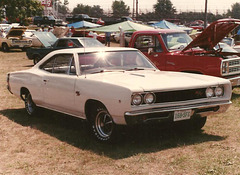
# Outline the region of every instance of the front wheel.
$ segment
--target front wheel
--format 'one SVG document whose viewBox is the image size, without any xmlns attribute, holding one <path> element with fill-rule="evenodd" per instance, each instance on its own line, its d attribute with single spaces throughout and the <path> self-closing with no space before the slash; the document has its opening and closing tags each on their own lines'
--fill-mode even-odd
<svg viewBox="0 0 240 175">
<path fill-rule="evenodd" d="M 116 126 L 112 118 L 112 117 L 104 107 L 98 106 L 97 106 L 92 114 L 92 116 L 90 122 L 93 133 L 95 138 L 100 141 L 105 142 L 109 142 L 114 140 L 114 136 L 116 131 Z"/>
<path fill-rule="evenodd" d="M 7 44 L 5 42 L 4 44 L 3 42 L 2 47 L 3 52 L 8 52 L 9 50 L 9 48 Z"/>
<path fill-rule="evenodd" d="M 192 128 L 195 130 L 201 130 L 204 126 L 206 122 L 207 118 L 208 117 L 199 117 L 195 119 L 192 121 Z"/>
<path fill-rule="evenodd" d="M 37 107 L 33 101 L 32 98 L 31 94 L 28 92 L 25 96 L 25 100 L 24 98 L 25 104 L 25 108 L 28 114 L 28 115 L 32 116 L 36 113 Z"/>
</svg>

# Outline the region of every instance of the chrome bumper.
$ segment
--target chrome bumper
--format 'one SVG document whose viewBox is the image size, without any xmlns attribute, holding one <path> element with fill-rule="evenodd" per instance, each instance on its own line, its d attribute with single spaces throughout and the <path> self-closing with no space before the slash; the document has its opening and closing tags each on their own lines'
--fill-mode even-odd
<svg viewBox="0 0 240 175">
<path fill-rule="evenodd" d="M 240 86 L 240 76 L 236 77 L 227 79 L 230 80 L 230 81 L 232 85 L 232 87 L 235 87 Z"/>
<path fill-rule="evenodd" d="M 191 109 L 194 112 L 193 115 L 198 115 L 202 117 L 204 117 L 210 115 L 221 113 L 226 111 L 230 106 L 232 102 L 230 101 L 224 101 L 220 102 L 202 103 L 197 104 L 187 105 L 176 106 L 166 107 L 155 108 L 142 110 L 127 112 L 125 113 L 125 117 L 126 123 L 130 123 L 127 121 L 132 121 L 133 117 L 139 120 L 138 116 L 144 120 L 141 122 L 144 122 L 152 120 L 162 120 L 170 118 L 173 114 L 174 111 L 185 110 Z"/>
</svg>

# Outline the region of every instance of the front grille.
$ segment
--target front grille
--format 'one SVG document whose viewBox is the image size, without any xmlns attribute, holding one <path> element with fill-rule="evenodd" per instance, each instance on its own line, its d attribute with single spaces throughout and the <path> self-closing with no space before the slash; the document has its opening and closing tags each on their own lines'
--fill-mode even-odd
<svg viewBox="0 0 240 175">
<path fill-rule="evenodd" d="M 229 66 L 231 66 L 240 65 L 240 60 L 231 60 L 233 61 L 229 61 Z"/>
<path fill-rule="evenodd" d="M 223 60 L 222 65 L 222 74 L 223 76 L 232 75 L 240 74 L 240 60 L 238 57 L 237 59 L 235 58 L 233 59 L 229 59 Z"/>
<path fill-rule="evenodd" d="M 206 95 L 206 88 L 199 88 L 197 89 L 180 90 L 176 91 L 158 92 L 154 92 L 156 99 L 155 103 L 175 102 L 184 101 L 200 99 L 207 98 Z M 144 93 L 141 95 L 143 96 L 146 94 Z M 145 102 L 141 103 L 144 104 L 145 104 Z"/>
<path fill-rule="evenodd" d="M 207 90 L 204 88 L 200 88 L 198 89 L 183 90 L 177 91 L 159 92 L 155 93 L 156 97 L 156 102 L 154 103 L 174 102 L 183 101 L 199 99 L 206 98 L 205 91 Z"/>
<path fill-rule="evenodd" d="M 229 73 L 238 72 L 240 72 L 240 67 L 229 67 Z"/>
</svg>

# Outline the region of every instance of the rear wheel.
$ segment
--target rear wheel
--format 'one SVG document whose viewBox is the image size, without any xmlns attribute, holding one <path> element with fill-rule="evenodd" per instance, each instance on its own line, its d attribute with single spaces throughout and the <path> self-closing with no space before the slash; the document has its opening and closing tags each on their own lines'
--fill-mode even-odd
<svg viewBox="0 0 240 175">
<path fill-rule="evenodd" d="M 28 115 L 32 116 L 36 113 L 37 107 L 34 102 L 33 103 L 32 97 L 30 93 L 31 92 L 27 92 L 25 95 L 25 99 L 24 100 L 25 104 L 25 108 L 28 114 Z"/>
<path fill-rule="evenodd" d="M 97 105 L 91 115 L 90 123 L 93 134 L 96 139 L 103 142 L 109 142 L 114 140 L 114 136 L 116 131 L 116 126 L 113 120 L 111 115 L 109 113 L 106 108 L 101 106 L 102 105 Z"/>
</svg>

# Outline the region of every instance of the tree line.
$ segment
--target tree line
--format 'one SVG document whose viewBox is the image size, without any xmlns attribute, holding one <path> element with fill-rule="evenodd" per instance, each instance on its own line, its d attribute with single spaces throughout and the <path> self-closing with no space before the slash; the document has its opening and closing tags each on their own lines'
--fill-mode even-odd
<svg viewBox="0 0 240 175">
<path fill-rule="evenodd" d="M 111 17 L 117 18 L 123 16 L 132 16 L 136 17 L 136 20 L 145 22 L 150 21 L 159 21 L 163 19 L 179 19 L 183 23 L 187 23 L 191 21 L 198 20 L 204 20 L 204 12 L 185 12 L 177 13 L 176 9 L 170 0 L 157 0 L 157 3 L 153 5 L 153 9 L 152 12 L 139 13 L 135 15 L 130 12 L 130 7 L 126 5 L 123 0 L 116 0 L 112 2 L 112 8 L 111 12 L 105 12 L 101 6 L 97 5 L 91 6 L 82 4 L 78 4 L 72 11 L 69 10 L 68 5 L 68 0 L 53 0 L 58 6 L 58 12 L 65 16 L 70 14 L 74 15 L 79 13 L 88 14 L 89 16 L 98 18 Z M 40 1 L 34 0 L 0 0 L 0 18 L 4 18 L 6 16 L 10 22 L 15 22 L 17 18 L 18 20 L 23 21 L 30 17 L 38 15 L 42 15 L 44 9 Z M 222 18 L 226 18 L 230 17 L 240 19 L 240 3 L 235 3 L 230 7 L 232 8 L 227 10 L 227 13 L 221 14 L 214 14 L 208 11 L 207 17 L 209 23 Z"/>
</svg>

